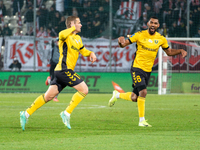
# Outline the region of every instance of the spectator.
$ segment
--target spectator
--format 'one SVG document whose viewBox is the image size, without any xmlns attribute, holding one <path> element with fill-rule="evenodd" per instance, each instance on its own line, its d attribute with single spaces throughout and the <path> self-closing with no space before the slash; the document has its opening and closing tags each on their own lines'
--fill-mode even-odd
<svg viewBox="0 0 200 150">
<path fill-rule="evenodd" d="M 17 27 L 17 30 L 15 34 L 14 32 L 14 36 L 22 36 L 23 34 L 21 32 L 21 28 L 19 27 Z"/>
<path fill-rule="evenodd" d="M 164 20 L 166 24 L 167 27 L 170 27 L 174 21 L 175 21 L 173 17 L 172 10 L 169 9 L 167 12 L 166 16 L 165 14 L 165 19 Z"/>
<path fill-rule="evenodd" d="M 49 24 L 48 25 L 52 27 L 53 23 L 53 22 L 55 19 L 55 14 L 56 12 L 54 7 L 52 6 L 51 5 L 50 10 L 48 14 L 48 22 Z"/>
<path fill-rule="evenodd" d="M 160 0 L 157 0 L 154 4 L 154 10 L 155 14 L 158 18 L 161 18 L 161 12 L 162 4 Z M 159 20 L 160 20 L 161 19 L 159 19 Z"/>
<path fill-rule="evenodd" d="M 78 12 L 76 7 L 73 7 L 72 10 L 72 16 L 78 16 Z"/>
<path fill-rule="evenodd" d="M 64 11 L 64 0 L 56 0 L 56 11 L 59 11 L 62 15 Z"/>
<path fill-rule="evenodd" d="M 82 5 L 80 0 L 76 0 L 76 4 L 77 2 L 76 8 L 78 12 L 78 14 L 80 14 L 84 13 L 83 3 Z"/>
<path fill-rule="evenodd" d="M 194 36 L 195 37 L 200 37 L 200 28 L 199 26 L 198 31 Z"/>
<path fill-rule="evenodd" d="M 1 26 L 0 27 L 0 37 L 4 36 L 4 33 Z"/>
<path fill-rule="evenodd" d="M 54 8 L 55 11 L 56 9 L 56 0 L 53 0 L 53 4 L 50 6 Z M 68 1 L 69 0 L 67 0 L 67 1 Z"/>
<path fill-rule="evenodd" d="M 100 31 L 102 24 L 102 20 L 100 19 L 100 15 L 97 13 L 95 16 L 94 21 L 93 19 L 92 30 L 92 34 L 93 32 L 92 36 L 98 35 L 100 32 Z"/>
<path fill-rule="evenodd" d="M 159 31 L 159 33 L 165 37 L 168 36 L 168 29 L 165 22 L 164 24 L 163 22 L 163 26 L 162 27 Z"/>
<path fill-rule="evenodd" d="M 193 13 L 194 20 L 193 18 L 194 23 L 194 27 L 195 25 L 196 27 L 200 25 L 200 6 L 198 6 L 197 9 L 194 10 L 194 15 Z"/>
<path fill-rule="evenodd" d="M 10 64 L 9 68 L 13 71 L 21 71 L 21 64 L 16 57 L 12 60 L 14 61 Z"/>
<path fill-rule="evenodd" d="M 168 37 L 178 37 L 177 29 L 177 25 L 176 22 L 173 22 L 172 26 L 169 27 Z"/>
<path fill-rule="evenodd" d="M 59 24 L 60 20 L 61 20 L 61 16 L 59 12 L 57 10 L 55 13 L 55 17 L 52 23 L 53 23 L 52 26 L 52 27 L 58 35 L 59 32 L 58 28 Z"/>
<path fill-rule="evenodd" d="M 94 37 L 93 36 L 92 24 L 89 20 L 87 23 L 87 27 L 85 35 L 85 37 L 90 38 Z"/>
<path fill-rule="evenodd" d="M 3 16 L 7 15 L 6 10 L 6 8 L 3 2 L 3 0 L 0 0 L 0 10 L 2 10 L 2 14 Z"/>
<path fill-rule="evenodd" d="M 195 0 L 191 0 L 190 5 L 190 10 L 192 10 L 197 9 L 197 8 L 199 5 L 199 1 Z"/>
<path fill-rule="evenodd" d="M 3 62 L 3 58 L 0 54 L 0 69 L 1 71 L 4 65 Z"/>
<path fill-rule="evenodd" d="M 155 13 L 152 9 L 150 5 L 146 4 L 145 5 L 147 16 L 147 20 L 149 20 L 151 16 L 155 16 Z"/>
<path fill-rule="evenodd" d="M 31 26 L 32 28 L 33 26 L 33 10 L 32 5 L 29 5 L 29 7 L 26 13 L 25 14 L 25 21 L 24 22 L 26 23 L 27 31 L 29 31 Z"/>
<path fill-rule="evenodd" d="M 104 0 L 102 5 L 105 11 L 108 12 L 109 12 L 109 7 L 110 6 L 109 2 L 110 4 L 109 0 Z M 119 1 L 112 1 L 118 4 L 119 5 L 120 5 Z M 113 4 L 113 6 L 114 6 L 114 5 Z M 118 8 L 117 7 L 117 9 L 118 9 Z"/>
<path fill-rule="evenodd" d="M 81 34 L 83 37 L 86 37 L 87 31 L 87 27 L 89 20 L 87 13 L 86 12 L 84 13 L 83 14 L 81 18 L 82 25 Z"/>
<path fill-rule="evenodd" d="M 47 23 L 48 17 L 47 19 L 48 15 L 48 12 L 49 14 L 48 10 L 47 10 L 45 5 L 42 5 L 40 9 L 39 10 L 40 14 L 39 12 L 39 27 L 41 27 L 41 26 L 45 28 L 46 26 L 47 28 Z"/>
<path fill-rule="evenodd" d="M 177 26 L 177 31 L 178 35 L 177 33 L 178 37 L 186 37 L 187 36 L 186 33 L 186 27 L 184 21 L 181 20 L 180 24 L 181 25 Z"/>
<path fill-rule="evenodd" d="M 69 6 L 71 2 L 71 0 L 64 0 L 64 15 L 66 15 L 67 14 L 68 16 L 68 10 L 70 9 Z"/>
<path fill-rule="evenodd" d="M 189 20 L 189 37 L 193 37 L 196 33 L 197 27 L 196 29 L 196 25 L 195 27 L 192 20 Z"/>
<path fill-rule="evenodd" d="M 18 2 L 19 4 L 20 11 L 23 6 L 24 1 L 22 0 L 13 0 L 13 15 L 17 14 L 15 13 L 18 12 Z"/>
<path fill-rule="evenodd" d="M 147 13 L 145 12 L 143 12 L 143 16 L 141 17 L 142 21 L 141 19 L 139 23 L 140 30 L 146 30 L 148 28 L 147 25 L 147 20 L 148 22 L 147 17 Z"/>
<path fill-rule="evenodd" d="M 71 2 L 69 2 L 69 8 L 67 13 L 69 14 L 67 15 L 73 15 L 73 10 L 74 6 L 76 9 L 75 9 L 78 13 L 78 10 L 76 10 L 80 7 L 80 3 L 78 2 L 76 1 L 78 0 L 71 0 Z"/>
<path fill-rule="evenodd" d="M 57 36 L 55 31 L 51 31 L 53 30 L 49 27 L 48 29 L 47 27 L 47 36 L 52 37 L 56 37 Z"/>
<path fill-rule="evenodd" d="M 12 31 L 8 26 L 8 24 L 5 24 L 3 31 L 3 35 L 6 36 L 11 36 L 12 35 Z"/>
<path fill-rule="evenodd" d="M 34 1 L 35 0 L 26 0 L 25 4 L 26 2 L 26 9 L 28 9 L 30 5 L 33 5 Z"/>
<path fill-rule="evenodd" d="M 30 27 L 29 30 L 30 31 L 27 31 L 26 35 L 29 36 L 33 36 L 34 35 L 33 28 L 34 27 Z"/>
<path fill-rule="evenodd" d="M 104 9 L 104 7 L 100 6 L 98 12 L 100 15 L 100 16 L 105 24 L 106 26 L 108 24 L 109 20 L 109 16 L 108 11 L 107 13 Z"/>
<path fill-rule="evenodd" d="M 46 37 L 47 35 L 46 30 L 45 32 L 44 27 L 41 26 L 39 32 L 37 33 L 37 37 Z"/>
<path fill-rule="evenodd" d="M 177 21 L 179 20 L 180 8 L 176 7 L 173 11 L 174 20 Z"/>
<path fill-rule="evenodd" d="M 42 3 L 44 3 L 44 0 L 36 0 L 36 7 L 39 8 L 41 7 Z"/>
<path fill-rule="evenodd" d="M 64 16 L 62 16 L 60 21 L 58 25 L 58 32 L 62 31 L 62 30 L 66 29 L 66 25 L 65 22 L 66 20 Z"/>
</svg>

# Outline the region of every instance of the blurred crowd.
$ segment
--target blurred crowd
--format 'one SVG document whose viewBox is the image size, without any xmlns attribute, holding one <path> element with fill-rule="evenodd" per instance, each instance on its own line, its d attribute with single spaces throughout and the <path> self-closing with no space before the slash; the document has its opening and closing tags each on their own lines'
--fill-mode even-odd
<svg viewBox="0 0 200 150">
<path fill-rule="evenodd" d="M 143 30 L 147 28 L 146 24 L 150 16 L 156 16 L 159 18 L 160 24 L 160 28 L 157 30 L 163 35 L 169 37 L 187 37 L 187 29 L 188 31 L 187 22 L 187 14 L 188 10 L 187 7 L 187 0 L 144 0 L 143 9 L 143 13 L 139 20 L 138 19 L 139 29 L 137 30 Z M 200 37 L 200 1 L 198 0 L 191 0 L 189 6 L 190 10 L 189 15 L 189 37 Z"/>
<path fill-rule="evenodd" d="M 88 37 L 86 38 L 91 38 L 102 33 L 105 29 L 108 24 L 109 14 L 109 0 L 53 0 L 53 4 L 47 10 L 46 5 L 47 0 L 37 0 L 37 10 L 36 21 L 37 37 L 47 37 L 45 36 L 57 37 L 59 32 L 64 29 L 66 29 L 65 21 L 67 16 L 73 15 L 79 17 L 83 26 L 81 36 Z M 8 25 L 9 24 L 4 24 L 4 29 L 0 28 L 0 36 L 9 36 L 13 35 L 18 36 L 26 35 L 33 36 L 33 25 L 34 19 L 33 14 L 34 16 L 33 7 L 33 0 L 26 0 L 26 4 L 24 16 L 24 22 L 21 23 L 26 25 L 26 33 L 22 33 L 22 28 L 18 27 L 14 34 Z M 13 15 L 16 15 L 18 12 L 18 4 L 21 11 L 23 4 L 23 0 L 13 0 Z M 5 6 L 1 0 L 0 3 L 0 11 L 2 7 L 3 16 L 7 15 Z"/>
<path fill-rule="evenodd" d="M 88 38 L 100 37 L 102 33 L 107 31 L 109 23 L 109 0 L 53 0 L 51 5 L 47 10 L 46 5 L 49 0 L 37 0 L 37 13 L 36 17 L 37 23 L 37 37 L 47 37 L 45 36 L 57 37 L 60 31 L 66 28 L 65 23 L 66 17 L 72 15 L 80 17 L 82 25 L 82 29 L 81 36 Z M 142 5 L 142 14 L 137 22 L 137 30 L 143 30 L 147 29 L 147 22 L 150 16 L 157 16 L 160 21 L 160 27 L 158 30 L 162 35 L 170 37 L 187 37 L 187 0 L 134 0 L 136 1 L 140 1 Z M 20 11 L 25 4 L 24 20 L 21 24 L 26 24 L 26 32 L 22 32 L 22 28 L 18 27 L 14 33 L 6 23 L 3 28 L 3 30 L 0 26 L 0 36 L 12 36 L 10 35 L 19 36 L 26 35 L 33 36 L 33 19 L 34 21 L 33 12 L 33 0 L 26 0 L 25 3 L 21 0 L 13 0 L 12 6 L 13 8 L 12 15 L 16 15 L 20 7 Z M 190 2 L 189 37 L 200 37 L 200 4 L 199 0 L 191 0 Z M 113 8 L 113 16 L 117 10 L 122 2 L 131 0 L 119 0 L 112 2 Z M 5 6 L 2 0 L 0 2 L 0 16 L 4 16 L 8 14 Z"/>
</svg>

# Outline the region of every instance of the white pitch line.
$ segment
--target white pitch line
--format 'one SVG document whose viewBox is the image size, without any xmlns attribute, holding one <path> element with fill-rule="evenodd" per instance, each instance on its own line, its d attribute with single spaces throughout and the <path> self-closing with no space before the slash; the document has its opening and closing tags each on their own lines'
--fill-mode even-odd
<svg viewBox="0 0 200 150">
<path fill-rule="evenodd" d="M 105 108 L 108 106 L 96 105 L 91 105 L 84 104 L 80 105 L 79 107 L 79 105 L 75 108 L 77 109 L 100 109 Z M 45 106 L 41 108 L 47 109 L 50 108 L 59 108 L 57 107 Z M 57 102 L 57 104 L 58 104 L 58 103 Z M 60 103 L 59 102 L 59 104 L 60 104 Z M 64 104 L 64 103 L 63 102 L 63 104 Z M 67 105 L 66 104 L 66 106 L 67 106 Z M 60 107 L 60 106 L 59 105 L 59 107 Z"/>
</svg>

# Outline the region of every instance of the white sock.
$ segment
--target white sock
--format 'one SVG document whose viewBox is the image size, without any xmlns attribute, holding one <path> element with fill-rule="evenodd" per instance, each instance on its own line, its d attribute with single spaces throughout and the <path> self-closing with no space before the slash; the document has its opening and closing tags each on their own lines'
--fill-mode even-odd
<svg viewBox="0 0 200 150">
<path fill-rule="evenodd" d="M 48 79 L 48 84 L 50 84 L 51 80 L 52 79 Z"/>
<path fill-rule="evenodd" d="M 116 98 L 119 98 L 120 93 L 117 93 L 116 96 Z"/>
<path fill-rule="evenodd" d="M 28 119 L 30 115 L 26 112 L 28 111 L 25 111 L 25 117 Z"/>
<path fill-rule="evenodd" d="M 70 115 L 65 109 L 64 114 L 69 117 L 70 117 L 71 113 Z"/>
<path fill-rule="evenodd" d="M 145 117 L 140 117 L 139 120 L 139 122 L 141 122 L 145 120 Z"/>
</svg>

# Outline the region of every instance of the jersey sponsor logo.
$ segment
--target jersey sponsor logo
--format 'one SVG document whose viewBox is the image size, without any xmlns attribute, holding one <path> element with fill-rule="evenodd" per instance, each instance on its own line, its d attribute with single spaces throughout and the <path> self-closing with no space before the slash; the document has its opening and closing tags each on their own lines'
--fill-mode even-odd
<svg viewBox="0 0 200 150">
<path fill-rule="evenodd" d="M 156 51 L 158 49 L 154 49 L 148 48 L 142 45 L 142 49 L 150 51 Z"/>
<path fill-rule="evenodd" d="M 79 52 L 79 51 L 76 47 L 72 45 L 71 48 L 71 49 L 75 50 Z"/>
<path fill-rule="evenodd" d="M 153 41 L 151 39 L 147 40 L 151 43 L 153 43 Z"/>
</svg>

